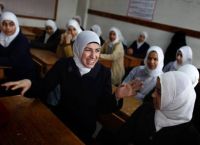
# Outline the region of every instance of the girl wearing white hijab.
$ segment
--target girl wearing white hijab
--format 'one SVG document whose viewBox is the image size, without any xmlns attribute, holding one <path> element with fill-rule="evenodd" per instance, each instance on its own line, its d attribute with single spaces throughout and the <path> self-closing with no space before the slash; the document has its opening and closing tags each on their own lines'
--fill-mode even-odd
<svg viewBox="0 0 200 145">
<path fill-rule="evenodd" d="M 60 101 L 54 109 L 54 113 L 79 137 L 87 144 L 91 143 L 92 139 L 92 134 L 94 133 L 96 126 L 97 117 L 99 114 L 112 112 L 114 110 L 122 103 L 119 99 L 131 94 L 126 90 L 130 90 L 130 86 L 119 88 L 115 94 L 112 94 L 111 78 L 111 74 L 109 69 L 98 63 L 100 52 L 100 42 L 99 38 L 95 32 L 89 31 L 82 31 L 77 37 L 73 45 L 73 49 L 74 57 L 60 59 L 47 74 L 43 80 L 39 83 L 33 82 L 27 79 L 14 82 L 8 82 L 1 86 L 8 88 L 14 89 L 18 88 L 22 88 L 22 95 L 31 87 L 30 91 L 28 92 L 34 96 L 38 96 L 44 100 L 48 93 L 59 84 L 60 86 L 61 96 Z M 116 97 L 119 101 L 117 102 Z"/>
<path fill-rule="evenodd" d="M 34 69 L 32 59 L 29 50 L 29 45 L 28 41 L 24 35 L 20 32 L 19 24 L 16 15 L 11 12 L 3 12 L 1 17 L 0 26 L 1 24 L 0 41 L 0 66 L 11 67 L 11 69 L 9 69 L 5 70 L 5 75 L 8 80 L 16 80 L 26 78 L 32 79 L 34 76 Z"/>
<path fill-rule="evenodd" d="M 140 80 L 143 84 L 143 85 L 136 95 L 135 98 L 142 100 L 143 100 L 146 95 L 155 87 L 157 78 L 159 75 L 163 73 L 162 71 L 164 60 L 164 56 L 163 52 L 161 48 L 157 46 L 153 46 L 149 48 L 149 49 L 144 60 L 144 66 L 139 66 L 134 68 L 129 72 L 128 76 L 124 79 L 123 83 L 128 83 L 136 79 Z"/>
<path fill-rule="evenodd" d="M 76 20 L 72 19 L 70 19 L 67 24 L 67 28 L 66 32 L 61 35 L 61 39 L 59 45 L 57 49 L 57 55 L 61 57 L 69 57 L 73 56 L 73 44 L 79 33 L 83 31 L 81 30 L 80 26 Z"/>
<path fill-rule="evenodd" d="M 180 48 L 177 51 L 176 56 L 176 60 L 172 62 L 170 62 L 164 67 L 163 71 L 165 72 L 169 71 L 173 71 L 177 70 L 182 66 L 186 64 L 192 64 L 192 56 L 193 58 L 192 49 L 188 46 L 184 46 Z"/>
<path fill-rule="evenodd" d="M 109 32 L 109 40 L 103 44 L 100 58 L 112 61 L 111 74 L 112 72 L 112 83 L 113 85 L 117 85 L 121 84 L 122 79 L 125 73 L 124 62 L 124 49 L 122 44 L 123 38 L 118 28 L 112 27 Z"/>
<path fill-rule="evenodd" d="M 58 29 L 56 23 L 52 20 L 47 20 L 45 23 L 45 30 L 43 34 L 38 38 L 35 38 L 37 39 L 31 41 L 31 47 L 33 48 L 37 48 L 49 50 L 53 52 L 56 52 L 57 47 L 59 43 L 61 34 L 60 30 Z"/>
<path fill-rule="evenodd" d="M 153 104 L 148 102 L 143 103 L 131 116 L 127 121 L 122 127 L 117 137 L 117 144 L 122 145 L 127 145 L 129 141 L 135 145 L 192 145 L 199 145 L 200 141 L 200 135 L 190 122 L 191 121 L 193 112 L 196 95 L 190 79 L 186 75 L 185 73 L 178 71 L 171 71 L 166 73 L 161 74 L 158 79 L 156 84 L 156 88 L 152 94 L 153 100 Z"/>
<path fill-rule="evenodd" d="M 127 54 L 134 57 L 139 58 L 144 58 L 146 54 L 146 53 L 150 46 L 149 45 L 146 41 L 148 37 L 148 33 L 146 31 L 142 31 L 142 33 L 141 31 L 137 39 L 138 40 L 136 40 L 131 44 L 127 50 Z"/>
<path fill-rule="evenodd" d="M 94 24 L 96 25 L 91 26 L 90 30 L 94 32 L 98 35 L 101 42 L 101 45 L 103 45 L 105 41 L 103 39 L 101 35 L 102 35 L 102 31 L 100 26 L 98 24 Z"/>
</svg>

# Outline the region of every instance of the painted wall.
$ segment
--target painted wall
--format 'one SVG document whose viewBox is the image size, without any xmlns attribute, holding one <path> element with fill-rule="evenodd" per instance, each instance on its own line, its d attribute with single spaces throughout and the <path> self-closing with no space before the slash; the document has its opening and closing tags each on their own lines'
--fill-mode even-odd
<svg viewBox="0 0 200 145">
<path fill-rule="evenodd" d="M 57 17 L 56 21 L 58 25 L 59 28 L 63 28 L 64 29 L 68 20 L 71 18 L 76 15 L 77 7 L 78 0 L 58 0 Z M 30 19 L 24 18 L 19 18 L 20 25 L 26 26 L 43 27 L 44 27 L 44 24 L 45 20 Z"/>
<path fill-rule="evenodd" d="M 115 26 L 119 28 L 121 30 L 129 45 L 133 42 L 132 41 L 136 39 L 140 31 L 146 31 L 149 33 L 149 37 L 147 41 L 150 45 L 157 45 L 161 47 L 165 51 L 170 42 L 173 35 L 174 34 L 168 32 L 150 28 L 133 24 L 106 18 L 89 14 L 88 16 L 87 25 L 87 29 L 88 29 L 94 24 L 98 24 L 101 26 L 103 33 L 103 37 L 105 40 L 108 36 L 108 31 L 111 26 Z M 110 1 L 102 0 L 91 0 L 89 8 L 96 10 L 122 15 L 126 15 L 127 13 L 128 6 L 129 0 L 108 0 Z M 169 11 L 170 7 L 166 8 L 165 9 L 166 5 L 164 5 L 164 0 L 157 0 L 157 6 L 158 10 L 156 10 L 155 13 L 155 19 L 157 19 L 152 21 L 156 21 L 164 23 L 168 22 L 167 19 L 170 21 L 174 22 L 172 17 L 167 17 L 166 15 L 170 13 L 165 13 L 163 12 Z M 200 63 L 199 59 L 200 55 L 200 40 L 192 37 L 187 37 L 186 40 L 187 40 L 187 44 L 192 47 L 194 57 L 193 58 L 193 64 L 200 68 Z M 186 17 L 185 16 L 184 24 L 180 25 L 184 27 L 192 25 L 193 26 L 192 28 L 198 31 L 200 27 L 199 22 L 195 21 L 196 23 L 191 22 L 191 18 L 190 18 Z M 187 8 L 185 6 L 182 10 L 182 15 L 188 15 L 188 11 L 183 11 Z M 191 17 L 194 12 L 195 17 L 199 17 L 195 14 L 197 13 L 197 9 L 196 8 L 192 14 L 191 10 L 190 11 Z M 172 2 L 176 2 L 180 3 L 180 1 L 186 1 L 184 0 L 169 0 Z M 176 25 L 176 24 L 180 27 L 178 22 L 180 21 L 176 20 L 175 21 L 177 22 L 172 25 Z M 162 10 L 163 8 L 163 11 L 161 15 L 158 11 L 159 10 L 160 11 Z M 177 5 L 174 6 L 178 6 L 177 11 L 181 8 Z M 177 17 L 181 14 L 177 12 Z M 173 11 L 176 10 L 173 6 Z M 200 9 L 198 9 L 199 14 L 200 13 Z M 173 13 L 173 15 L 176 15 L 176 13 Z M 183 18 L 181 18 L 181 21 L 183 21 Z M 190 0 L 193 1 L 195 0 Z"/>
</svg>

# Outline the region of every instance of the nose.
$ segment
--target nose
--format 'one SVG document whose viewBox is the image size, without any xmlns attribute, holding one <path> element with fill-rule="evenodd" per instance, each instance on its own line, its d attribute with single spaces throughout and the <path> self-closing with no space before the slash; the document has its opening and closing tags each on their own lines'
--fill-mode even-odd
<svg viewBox="0 0 200 145">
<path fill-rule="evenodd" d="M 91 58 L 95 58 L 95 53 L 96 52 L 92 51 L 90 56 Z"/>
</svg>

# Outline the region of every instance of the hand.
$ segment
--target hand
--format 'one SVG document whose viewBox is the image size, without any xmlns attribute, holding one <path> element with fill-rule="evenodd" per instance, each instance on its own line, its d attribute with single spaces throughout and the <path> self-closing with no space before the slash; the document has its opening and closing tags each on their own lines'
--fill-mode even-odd
<svg viewBox="0 0 200 145">
<path fill-rule="evenodd" d="M 134 92 L 131 85 L 127 83 L 128 84 L 123 84 L 118 87 L 115 92 L 115 95 L 117 99 L 120 99 L 128 96 L 132 96 L 136 94 L 136 92 Z"/>
<path fill-rule="evenodd" d="M 65 42 L 66 40 L 66 44 L 70 44 L 72 39 L 72 35 L 71 34 L 67 34 L 66 37 Z"/>
<path fill-rule="evenodd" d="M 132 48 L 128 48 L 127 50 L 127 54 L 130 55 L 134 54 L 133 53 L 133 49 Z"/>
<path fill-rule="evenodd" d="M 22 79 L 24 80 L 9 82 L 5 83 L 0 86 L 2 86 L 6 88 L 6 90 L 10 89 L 13 90 L 22 89 L 21 94 L 23 97 L 25 93 L 29 88 L 30 88 L 32 83 L 31 82 L 29 79 Z"/>
<path fill-rule="evenodd" d="M 136 79 L 133 80 L 128 83 L 129 85 L 130 83 L 130 87 L 131 86 L 133 91 L 136 92 L 140 90 L 143 86 L 143 81 L 141 81 L 141 80 L 136 78 Z"/>
</svg>

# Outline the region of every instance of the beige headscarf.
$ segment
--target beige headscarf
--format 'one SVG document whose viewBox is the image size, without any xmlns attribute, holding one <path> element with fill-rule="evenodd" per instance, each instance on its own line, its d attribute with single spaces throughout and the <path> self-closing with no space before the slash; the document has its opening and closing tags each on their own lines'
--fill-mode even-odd
<svg viewBox="0 0 200 145">
<path fill-rule="evenodd" d="M 156 130 L 157 131 L 158 131 L 164 127 L 174 126 L 177 125 L 188 122 L 191 120 L 193 112 L 196 95 L 194 88 L 190 80 L 186 75 L 185 73 L 178 71 L 171 71 L 160 75 L 161 91 L 161 103 L 160 110 L 156 110 L 155 114 L 154 119 Z"/>
<path fill-rule="evenodd" d="M 98 36 L 95 32 L 89 31 L 84 31 L 82 32 L 78 35 L 76 40 L 75 41 L 73 45 L 73 52 L 74 56 L 73 58 L 76 64 L 79 69 L 79 71 L 81 75 L 81 76 L 89 72 L 90 72 L 91 68 L 88 68 L 83 65 L 81 61 L 82 56 L 84 49 L 87 45 L 88 44 L 92 42 L 98 43 L 100 46 L 100 40 Z"/>
<path fill-rule="evenodd" d="M 19 33 L 20 30 L 19 25 L 17 18 L 15 14 L 11 12 L 3 12 L 1 16 L 1 24 L 2 26 L 2 22 L 5 20 L 8 20 L 13 21 L 16 27 L 16 30 L 14 34 L 10 36 L 7 36 L 2 30 L 0 34 L 0 39 L 1 43 L 4 47 L 8 47 L 11 42 L 16 38 Z"/>
</svg>

